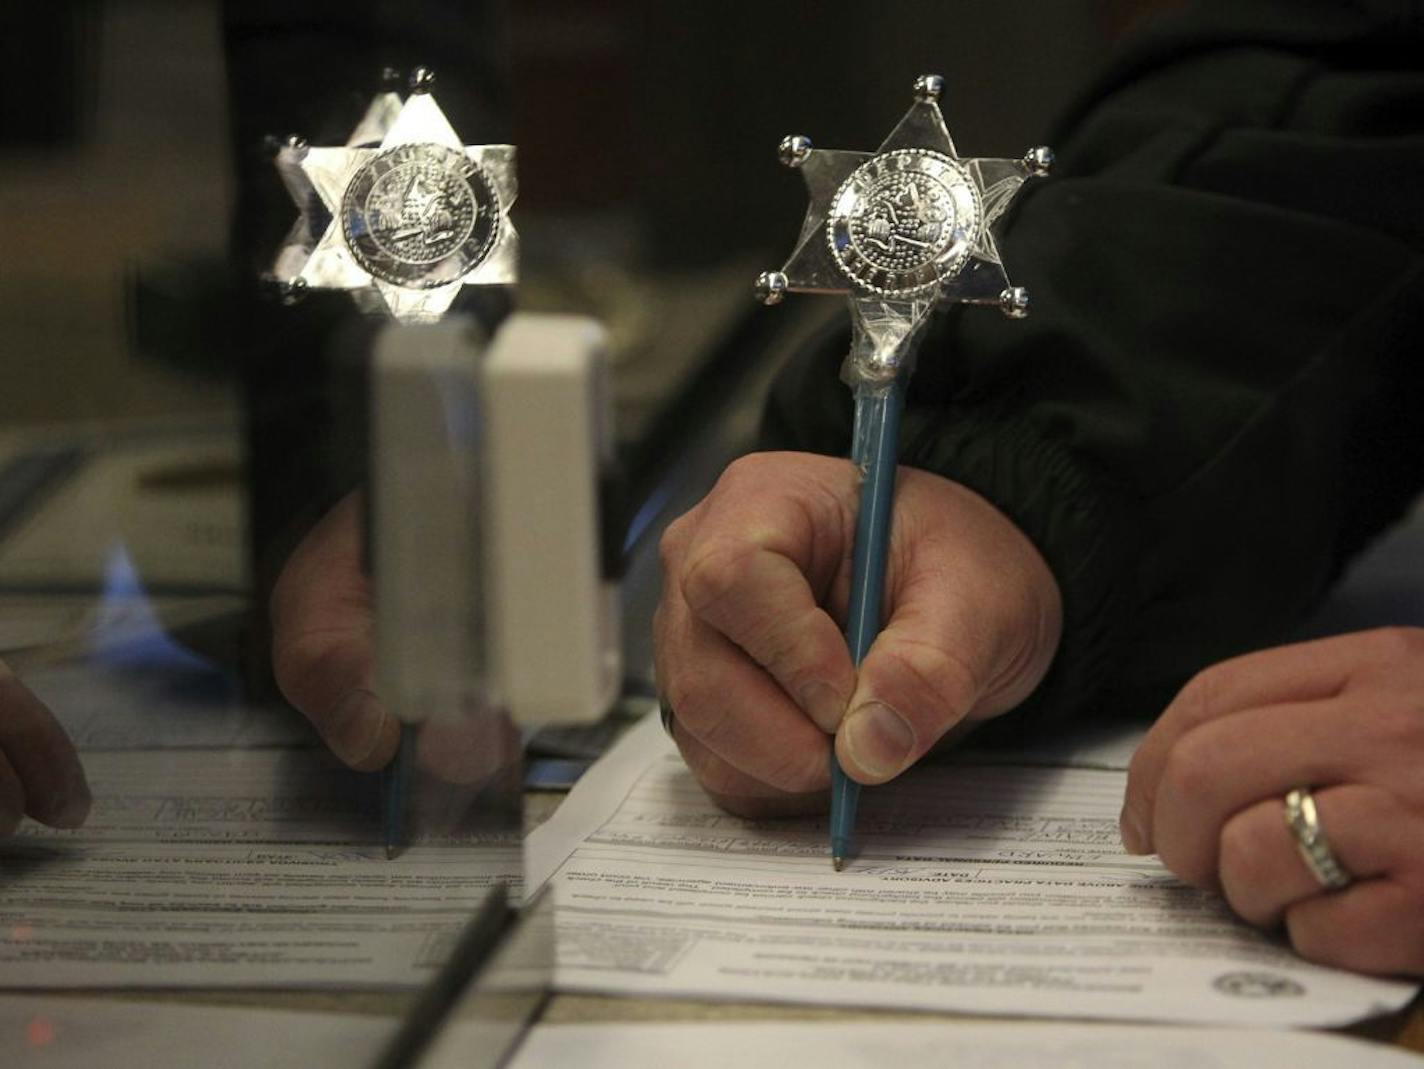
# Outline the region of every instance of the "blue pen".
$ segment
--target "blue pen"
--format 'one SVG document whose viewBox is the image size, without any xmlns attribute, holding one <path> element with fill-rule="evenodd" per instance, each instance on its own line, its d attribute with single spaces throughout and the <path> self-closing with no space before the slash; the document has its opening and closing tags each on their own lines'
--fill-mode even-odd
<svg viewBox="0 0 1424 1069">
<path fill-rule="evenodd" d="M 388 860 L 394 859 L 406 845 L 410 786 L 418 726 L 404 722 L 401 727 L 401 735 L 396 755 L 386 767 L 383 774 L 384 836 L 385 855 Z"/>
<path fill-rule="evenodd" d="M 855 388 L 855 416 L 851 457 L 861 474 L 846 636 L 853 663 L 859 667 L 880 629 L 886 560 L 889 545 L 896 466 L 896 448 L 904 394 L 904 380 L 898 376 L 886 384 L 861 383 Z M 830 822 L 832 865 L 839 872 L 852 849 L 860 785 L 846 776 L 832 750 L 831 761 L 832 792 Z"/>
<path fill-rule="evenodd" d="M 915 81 L 913 105 L 875 152 L 816 149 L 803 134 L 784 137 L 777 151 L 782 164 L 802 172 L 810 201 L 795 250 L 780 271 L 765 272 L 757 279 L 757 295 L 768 305 L 780 303 L 787 292 L 846 293 L 852 314 L 852 347 L 842 372 L 856 399 L 851 459 L 862 472 L 846 637 L 853 661 L 858 667 L 879 632 L 900 417 L 920 338 L 937 303 L 993 304 L 1012 319 L 1027 315 L 1028 291 L 1009 285 L 994 230 L 1027 177 L 1046 176 L 1054 158 L 1048 147 L 1031 148 L 1021 159 L 959 157 L 937 104 L 945 83 L 939 75 L 923 75 Z M 832 754 L 831 862 L 840 871 L 852 850 L 859 786 L 845 775 Z"/>
</svg>

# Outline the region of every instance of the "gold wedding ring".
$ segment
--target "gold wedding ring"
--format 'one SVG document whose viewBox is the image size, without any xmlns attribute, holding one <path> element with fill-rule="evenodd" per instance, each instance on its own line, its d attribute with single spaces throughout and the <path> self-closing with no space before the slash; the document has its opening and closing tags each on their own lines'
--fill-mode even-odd
<svg viewBox="0 0 1424 1069">
<path fill-rule="evenodd" d="M 1327 890 L 1338 890 L 1346 887 L 1354 880 L 1336 858 L 1320 823 L 1314 798 L 1308 788 L 1297 788 L 1287 793 L 1284 800 L 1286 823 L 1293 837 L 1300 856 L 1316 880 Z"/>
</svg>

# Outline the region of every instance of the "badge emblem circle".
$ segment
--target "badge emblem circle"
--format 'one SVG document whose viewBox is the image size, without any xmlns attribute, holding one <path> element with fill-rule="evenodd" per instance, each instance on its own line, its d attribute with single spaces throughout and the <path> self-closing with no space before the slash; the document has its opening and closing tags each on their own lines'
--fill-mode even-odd
<svg viewBox="0 0 1424 1069">
<path fill-rule="evenodd" d="M 983 211 L 978 186 L 959 162 L 941 153 L 920 149 L 904 149 L 874 156 L 855 169 L 833 196 L 827 224 L 827 237 L 833 259 L 853 283 L 870 292 L 891 297 L 911 296 L 928 291 L 961 272 L 979 238 Z"/>
<path fill-rule="evenodd" d="M 341 207 L 343 231 L 347 246 L 358 263 L 375 278 L 406 288 L 429 289 L 460 281 L 486 258 L 497 240 L 501 213 L 497 192 L 483 169 L 460 151 L 435 144 L 405 144 L 382 152 L 357 172 L 345 190 Z"/>
</svg>

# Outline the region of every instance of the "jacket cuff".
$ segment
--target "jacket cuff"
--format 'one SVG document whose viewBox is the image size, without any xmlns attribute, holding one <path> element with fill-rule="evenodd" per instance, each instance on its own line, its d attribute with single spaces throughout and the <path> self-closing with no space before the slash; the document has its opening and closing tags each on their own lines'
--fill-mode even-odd
<svg viewBox="0 0 1424 1069">
<path fill-rule="evenodd" d="M 1062 637 L 1051 667 L 1032 695 L 1012 712 L 983 730 L 988 737 L 1015 736 L 1024 728 L 1034 730 L 1082 712 L 1109 677 L 1132 632 L 1138 597 L 1134 576 L 1143 541 L 1138 510 L 1131 507 L 1129 496 L 1064 444 L 1040 433 L 1031 423 L 990 412 L 957 410 L 957 405 L 910 408 L 904 415 L 900 452 L 901 463 L 939 474 L 971 489 L 995 505 L 1032 541 L 1059 583 L 1063 609 Z"/>
</svg>

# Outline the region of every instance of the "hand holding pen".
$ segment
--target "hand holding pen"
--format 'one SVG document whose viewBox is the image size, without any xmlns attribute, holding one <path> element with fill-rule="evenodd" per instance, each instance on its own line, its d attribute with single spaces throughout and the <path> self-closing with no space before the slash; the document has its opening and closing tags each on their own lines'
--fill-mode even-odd
<svg viewBox="0 0 1424 1069">
<path fill-rule="evenodd" d="M 518 735 L 501 722 L 493 732 L 483 724 L 405 722 L 377 696 L 375 621 L 371 582 L 362 565 L 362 494 L 354 492 L 341 500 L 308 534 L 290 556 L 273 591 L 270 607 L 273 636 L 272 660 L 277 683 L 286 699 L 309 720 L 333 754 L 349 767 L 360 771 L 395 770 L 398 759 L 406 762 L 406 777 L 415 765 L 441 782 L 474 788 L 502 774 L 518 756 Z M 386 829 L 398 831 L 405 814 L 393 813 L 385 818 Z"/>
<path fill-rule="evenodd" d="M 726 809 L 749 818 L 826 812 L 832 746 L 848 776 L 863 784 L 883 783 L 909 768 L 954 727 L 996 715 L 1020 703 L 1041 680 L 1057 647 L 1061 609 L 1056 581 L 1032 543 L 992 504 L 959 484 L 923 470 L 899 470 L 885 586 L 885 622 L 857 672 L 843 634 L 849 597 L 859 478 L 849 460 L 797 452 L 754 453 L 730 465 L 708 496 L 669 528 L 663 540 L 664 584 L 655 627 L 658 676 L 664 699 L 675 712 L 674 738 L 692 771 L 710 795 Z"/>
<path fill-rule="evenodd" d="M 810 199 L 799 242 L 783 269 L 759 277 L 758 293 L 765 304 L 778 304 L 788 291 L 846 293 L 851 314 L 853 339 L 841 373 L 853 392 L 855 410 L 851 457 L 861 478 L 846 633 L 852 659 L 859 666 L 879 631 L 893 500 L 900 414 L 925 327 L 939 302 L 997 304 L 1006 315 L 1019 319 L 1028 313 L 1028 291 L 1010 285 L 998 252 L 995 227 L 1027 177 L 1047 175 L 1053 155 L 1046 147 L 1033 148 L 1020 160 L 959 158 L 938 106 L 944 79 L 926 74 L 914 83 L 915 102 L 875 153 L 816 150 L 807 136 L 791 135 L 780 143 L 781 162 L 803 172 Z M 833 866 L 839 871 L 852 850 L 860 784 L 846 775 L 838 757 L 831 764 L 830 840 Z"/>
<path fill-rule="evenodd" d="M 802 172 L 811 199 L 797 246 L 783 269 L 759 277 L 758 292 L 765 304 L 778 304 L 787 292 L 844 293 L 849 299 L 853 340 L 841 374 L 852 390 L 856 410 L 851 450 L 857 497 L 844 620 L 850 662 L 859 668 L 869 655 L 880 628 L 885 579 L 891 555 L 899 417 L 924 330 L 937 303 L 994 304 L 1013 319 L 1027 314 L 1028 292 L 1009 285 L 998 250 L 995 227 L 1026 178 L 1046 174 L 1053 159 L 1048 148 L 1034 148 L 1021 159 L 960 159 L 937 106 L 943 79 L 929 74 L 915 82 L 915 103 L 875 153 L 815 149 L 807 136 L 789 136 L 780 143 L 781 161 Z M 852 702 L 829 767 L 831 860 L 838 870 L 851 852 L 860 782 L 857 738 L 900 760 L 877 761 L 867 780 L 874 783 L 894 775 L 939 736 L 924 740 L 910 719 L 890 704 Z M 935 650 L 938 672 L 960 677 L 941 700 L 984 686 L 985 680 L 972 676 L 970 655 L 948 648 Z M 800 688 L 786 693 L 807 705 L 831 702 L 824 688 L 809 682 Z M 664 665 L 662 689 L 681 719 L 687 717 L 686 703 L 670 693 L 674 666 Z M 786 653 L 775 649 L 763 665 L 774 677 Z M 694 579 L 690 604 L 700 602 Z M 911 660 L 906 665 L 912 673 L 923 670 Z M 762 759 L 774 767 L 778 754 Z"/>
</svg>

